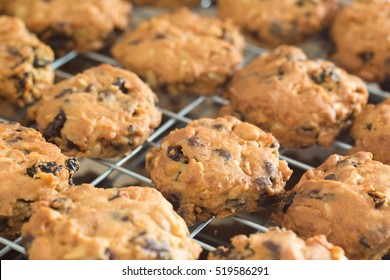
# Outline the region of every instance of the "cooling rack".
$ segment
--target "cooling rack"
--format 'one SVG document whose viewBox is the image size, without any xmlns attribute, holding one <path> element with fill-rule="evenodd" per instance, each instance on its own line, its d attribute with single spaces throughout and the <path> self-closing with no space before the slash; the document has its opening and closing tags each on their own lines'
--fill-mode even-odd
<svg viewBox="0 0 390 280">
<path fill-rule="evenodd" d="M 147 140 L 147 141 L 125 157 L 110 159 L 80 159 L 80 169 L 74 178 L 75 184 L 88 183 L 101 188 L 129 186 L 133 185 L 152 186 L 152 183 L 145 170 L 145 155 L 153 147 L 158 145 L 162 138 L 168 134 L 171 130 L 185 126 L 190 120 L 202 117 L 217 117 L 218 109 L 229 102 L 217 95 L 209 97 L 201 96 L 178 96 L 161 95 L 159 99 L 159 107 L 163 114 L 163 122 Z M 190 236 L 202 246 L 203 252 L 200 258 L 205 259 L 208 252 L 213 250 L 218 246 L 228 244 L 231 237 L 237 234 L 247 234 L 267 231 L 269 226 L 273 225 L 266 211 L 240 215 L 219 220 L 213 219 L 197 224 L 190 228 Z M 305 149 L 293 149 L 281 147 L 280 152 L 281 158 L 287 161 L 294 173 L 287 185 L 287 189 L 292 188 L 305 171 L 319 165 L 329 156 L 334 153 L 345 154 L 351 146 L 352 141 L 347 131 L 343 131 L 330 147 L 322 148 L 315 145 Z M 73 51 L 57 59 L 52 65 L 56 75 L 56 81 L 66 79 L 86 69 L 103 63 L 107 63 L 118 66 L 117 62 L 110 56 L 109 49 L 98 52 L 79 53 Z M 0 259 L 26 259 L 25 251 L 21 243 L 21 236 L 15 240 L 10 240 L 0 237 L 0 244 L 6 245 L 0 250 Z M 300 46 L 310 57 L 326 57 L 324 50 L 327 42 L 320 38 L 315 38 Z M 134 8 L 132 15 L 132 25 L 136 25 L 162 12 L 160 9 Z M 0 118 L 6 121 L 18 121 L 25 125 L 25 110 L 4 110 L 0 107 Z M 374 84 L 367 84 L 370 94 L 369 103 L 377 103 L 385 99 L 389 95 Z M 246 64 L 266 50 L 248 42 L 245 50 L 245 58 L 242 65 Z M 202 1 L 202 6 L 194 9 L 198 14 L 215 15 L 215 9 L 210 7 L 211 1 Z"/>
</svg>

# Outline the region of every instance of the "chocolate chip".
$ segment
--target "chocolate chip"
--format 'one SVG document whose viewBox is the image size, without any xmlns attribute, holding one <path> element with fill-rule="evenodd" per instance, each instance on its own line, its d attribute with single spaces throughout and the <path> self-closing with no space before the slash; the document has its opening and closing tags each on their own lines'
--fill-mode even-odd
<svg viewBox="0 0 390 280">
<path fill-rule="evenodd" d="M 187 156 L 185 156 L 182 150 L 182 147 L 177 145 L 173 146 L 169 146 L 167 150 L 167 155 L 171 160 L 179 162 L 179 161 L 184 163 L 187 164 L 188 164 L 189 160 Z"/>
<path fill-rule="evenodd" d="M 372 60 L 374 56 L 374 53 L 372 52 L 361 52 L 363 53 L 359 53 L 358 56 L 364 63 L 366 63 Z"/>
<path fill-rule="evenodd" d="M 66 88 L 64 89 L 57 94 L 54 98 L 57 99 L 59 99 L 65 96 L 73 93 L 75 91 L 71 88 Z"/>
<path fill-rule="evenodd" d="M 199 147 L 204 146 L 201 142 L 200 143 L 201 139 L 199 136 L 194 136 L 188 139 L 188 145 L 192 147 Z"/>
<path fill-rule="evenodd" d="M 264 247 L 273 253 L 277 256 L 280 254 L 281 250 L 281 246 L 274 242 L 270 240 L 267 240 L 262 243 Z"/>
<path fill-rule="evenodd" d="M 337 181 L 338 179 L 338 178 L 335 174 L 331 173 L 324 177 L 325 180 L 330 180 Z"/>
<path fill-rule="evenodd" d="M 148 238 L 147 237 L 146 242 L 144 249 L 153 253 L 156 254 L 156 258 L 159 259 L 168 259 L 170 254 L 169 252 L 169 248 L 170 249 L 168 244 L 159 242 L 154 240 L 150 238 Z"/>
<path fill-rule="evenodd" d="M 291 192 L 284 200 L 283 198 L 284 205 L 282 209 L 282 211 L 285 215 L 288 211 L 288 210 L 292 204 L 293 202 L 294 196 L 295 198 L 296 192 L 295 191 Z"/>
<path fill-rule="evenodd" d="M 154 36 L 154 39 L 157 40 L 161 40 L 166 39 L 166 36 L 163 34 L 158 34 Z"/>
<path fill-rule="evenodd" d="M 367 129 L 371 131 L 373 126 L 372 123 L 368 123 L 365 125 L 366 129 Z"/>
<path fill-rule="evenodd" d="M 271 186 L 272 188 L 273 183 L 271 181 L 269 177 L 260 177 L 253 180 L 254 185 L 261 190 L 268 190 Z"/>
<path fill-rule="evenodd" d="M 167 195 L 166 198 L 172 205 L 175 210 L 179 209 L 181 204 L 182 196 L 182 194 L 178 192 L 174 192 Z"/>
<path fill-rule="evenodd" d="M 120 91 L 126 94 L 128 93 L 128 89 L 125 86 L 126 80 L 123 78 L 120 77 L 112 84 L 115 85 L 119 87 Z"/>
<path fill-rule="evenodd" d="M 368 242 L 365 236 L 362 236 L 359 240 L 360 245 L 361 245 L 366 248 L 372 248 L 370 244 Z"/>
<path fill-rule="evenodd" d="M 22 242 L 23 246 L 28 248 L 29 246 L 30 248 L 31 243 L 35 240 L 35 236 L 31 234 L 28 234 L 22 237 Z"/>
<path fill-rule="evenodd" d="M 277 170 L 275 166 L 272 162 L 266 161 L 265 160 L 264 166 L 265 172 L 266 170 L 267 174 L 269 174 L 271 179 L 274 179 L 277 175 Z"/>
<path fill-rule="evenodd" d="M 16 137 L 15 137 L 11 139 L 8 141 L 6 142 L 9 143 L 15 143 L 21 140 L 23 140 L 23 138 L 19 136 L 18 136 Z"/>
<path fill-rule="evenodd" d="M 67 170 L 71 173 L 73 173 L 79 170 L 79 163 L 77 159 L 75 158 L 70 158 L 65 161 L 65 166 Z"/>
<path fill-rule="evenodd" d="M 113 195 L 108 198 L 108 201 L 111 201 L 120 197 L 121 195 L 121 193 L 118 189 L 117 192 Z"/>
<path fill-rule="evenodd" d="M 387 198 L 386 197 L 382 197 L 378 196 L 375 192 L 370 192 L 368 193 L 367 193 L 373 200 L 375 204 L 375 209 L 379 209 L 380 208 L 387 202 Z"/>
<path fill-rule="evenodd" d="M 33 64 L 34 67 L 39 68 L 44 67 L 50 64 L 52 61 L 44 59 L 39 58 L 36 54 L 34 57 Z"/>
<path fill-rule="evenodd" d="M 53 122 L 50 123 L 43 132 L 43 136 L 47 139 L 51 139 L 55 137 L 60 137 L 62 128 L 63 128 L 66 121 L 66 116 L 64 112 L 65 111 L 60 111 L 58 115 L 54 118 Z"/>
<path fill-rule="evenodd" d="M 247 208 L 247 203 L 245 199 L 243 198 L 237 198 L 233 199 L 230 199 L 226 200 L 226 205 L 228 209 L 235 209 L 239 211 L 241 211 Z"/>
<path fill-rule="evenodd" d="M 213 150 L 221 157 L 222 157 L 227 161 L 229 161 L 233 159 L 233 157 L 231 153 L 223 149 L 218 149 L 220 148 Z"/>
<path fill-rule="evenodd" d="M 108 260 L 115 260 L 115 256 L 113 252 L 108 248 L 106 248 L 104 254 L 107 256 Z"/>
</svg>

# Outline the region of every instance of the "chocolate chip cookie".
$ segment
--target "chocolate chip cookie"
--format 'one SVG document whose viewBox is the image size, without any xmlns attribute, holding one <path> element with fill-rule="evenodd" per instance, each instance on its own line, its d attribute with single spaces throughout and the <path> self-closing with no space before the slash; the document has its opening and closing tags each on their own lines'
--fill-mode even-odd
<svg viewBox="0 0 390 280">
<path fill-rule="evenodd" d="M 169 8 L 173 7 L 186 6 L 196 6 L 200 5 L 201 0 L 132 0 L 131 2 L 135 5 L 153 6 Z"/>
<path fill-rule="evenodd" d="M 385 101 L 377 105 L 369 104 L 363 112 L 359 115 L 357 117 L 351 129 L 351 134 L 355 140 L 355 146 L 349 151 L 352 153 L 359 151 L 364 151 L 371 152 L 376 160 L 380 161 L 387 164 L 390 164 L 390 98 L 387 98 Z"/>
<path fill-rule="evenodd" d="M 68 80 L 63 81 L 49 88 L 40 102 L 33 106 L 28 112 L 30 119 L 35 119 L 39 129 L 47 140 L 56 144 L 67 155 L 81 157 L 112 157 L 124 155 L 143 143 L 147 138 L 161 122 L 161 114 L 155 104 L 157 100 L 155 95 L 146 84 L 141 81 L 136 75 L 128 71 L 105 64 L 87 70 Z"/>
<path fill-rule="evenodd" d="M 30 219 L 31 213 L 31 204 L 36 201 L 48 199 L 58 193 L 63 191 L 73 184 L 71 177 L 78 169 L 78 161 L 74 158 L 69 158 L 63 155 L 55 145 L 46 142 L 40 133 L 33 129 L 24 127 L 17 123 L 0 123 L 0 231 L 0 236 L 13 239 L 19 235 L 22 224 Z"/>
<path fill-rule="evenodd" d="M 172 204 L 174 208 L 184 219 L 188 225 L 192 225 L 196 222 L 206 220 L 214 216 L 221 218 L 237 214 L 259 210 L 277 201 L 284 192 L 284 187 L 292 172 L 285 161 L 279 159 L 279 144 L 273 136 L 248 123 L 242 122 L 232 116 L 222 118 L 212 119 L 204 118 L 191 122 L 184 128 L 175 130 L 162 140 L 161 147 L 152 149 L 146 156 L 146 168 L 150 173 L 151 178 L 156 187 Z"/>
<path fill-rule="evenodd" d="M 28 32 L 23 22 L 19 19 L 6 16 L 0 16 L 0 96 L 16 104 L 21 107 L 34 101 L 40 98 L 42 90 L 53 82 L 54 76 L 53 72 L 50 66 L 54 59 L 54 55 L 51 48 L 39 41 L 36 36 Z"/>
<path fill-rule="evenodd" d="M 304 240 L 298 237 L 293 231 L 276 228 L 271 228 L 269 232 L 252 234 L 248 237 L 244 235 L 237 235 L 231 239 L 231 245 L 228 247 L 219 246 L 217 250 L 210 252 L 208 256 L 208 260 L 339 260 L 346 259 L 343 249 L 328 242 L 324 235 L 320 235 Z"/>
<path fill-rule="evenodd" d="M 157 190 L 150 188 L 134 187 L 101 189 L 85 184 L 80 186 L 72 187 L 56 198 L 48 202 L 44 202 L 34 205 L 32 218 L 22 229 L 23 242 L 29 259 L 98 259 L 102 260 L 127 259 L 151 260 L 162 259 L 197 259 L 202 249 L 189 236 L 189 232 L 183 220 L 173 211 L 172 207 Z"/>
<path fill-rule="evenodd" d="M 219 0 L 218 5 L 218 13 L 221 18 L 227 18 L 231 19 L 240 26 L 252 37 L 262 45 L 266 47 L 274 47 L 278 45 L 299 43 L 308 38 L 317 34 L 328 26 L 338 7 L 338 0 L 277 0 L 269 1 L 247 0 Z"/>
<path fill-rule="evenodd" d="M 326 146 L 330 145 L 339 132 L 350 125 L 354 116 L 361 112 L 367 102 L 368 94 L 365 83 L 358 78 L 347 73 L 330 62 L 322 60 L 309 60 L 300 49 L 290 46 L 282 46 L 258 57 L 241 70 L 235 73 L 225 93 L 226 97 L 231 100 L 231 104 L 226 107 L 222 108 L 221 114 L 234 114 L 248 121 L 273 134 L 280 142 L 282 146 L 293 147 L 305 147 L 315 144 Z"/>
<path fill-rule="evenodd" d="M 236 27 L 230 22 L 198 15 L 184 8 L 170 14 L 165 14 L 143 23 L 134 30 L 125 35 L 123 39 L 113 47 L 112 52 L 117 61 L 126 68 L 136 73 L 154 89 L 159 88 L 170 93 L 192 93 L 209 95 L 215 94 L 218 89 L 234 71 L 243 58 L 241 53 L 244 42 Z"/>
<path fill-rule="evenodd" d="M 390 166 L 372 160 L 372 154 L 364 152 L 359 152 L 353 155 L 347 156 L 331 155 L 321 166 L 314 170 L 307 171 L 296 186 L 289 192 L 281 204 L 279 211 L 274 217 L 281 225 L 294 231 L 302 237 L 307 238 L 324 233 L 330 242 L 343 248 L 348 258 L 355 259 L 379 259 L 390 251 Z"/>
<path fill-rule="evenodd" d="M 335 45 L 335 51 L 331 56 L 338 64 L 349 72 L 357 75 L 369 82 L 381 82 L 390 81 L 390 2 L 385 0 L 356 0 L 351 5 L 345 6 L 335 19 L 331 29 L 331 38 Z"/>
<path fill-rule="evenodd" d="M 5 10 L 7 14 L 19 17 L 26 23 L 28 29 L 38 35 L 41 39 L 52 47 L 56 53 L 60 55 L 72 50 L 83 51 L 97 50 L 101 48 L 114 37 L 115 33 L 123 31 L 127 26 L 131 9 L 131 5 L 129 1 L 125 0 L 69 0 L 65 1 L 59 0 L 14 0 L 7 1 Z"/>
</svg>

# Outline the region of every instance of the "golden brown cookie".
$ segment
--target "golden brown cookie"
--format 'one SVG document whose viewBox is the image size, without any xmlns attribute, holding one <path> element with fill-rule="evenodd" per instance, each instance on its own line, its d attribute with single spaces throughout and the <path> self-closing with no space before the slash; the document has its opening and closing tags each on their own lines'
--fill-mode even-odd
<svg viewBox="0 0 390 280">
<path fill-rule="evenodd" d="M 131 10 L 131 5 L 129 1 L 125 0 L 52 0 L 48 1 L 44 0 L 14 0 L 6 2 L 6 10 L 7 14 L 19 17 L 25 22 L 29 30 L 37 34 L 41 39 L 52 47 L 56 53 L 60 55 L 72 50 L 83 51 L 97 50 L 101 48 L 117 33 L 126 29 L 129 19 L 129 14 Z"/>
<path fill-rule="evenodd" d="M 344 7 L 334 20 L 331 30 L 331 38 L 335 45 L 335 51 L 331 56 L 338 64 L 349 72 L 357 75 L 367 81 L 371 82 L 375 81 L 379 82 L 383 82 L 390 79 L 390 2 L 386 0 L 355 0 L 352 4 Z"/>
<path fill-rule="evenodd" d="M 326 235 L 328 240 L 334 244 L 343 248 L 348 258 L 355 259 L 379 259 L 390 251 L 390 166 L 372 160 L 372 154 L 364 152 L 359 152 L 353 155 L 347 156 L 332 155 L 320 166 L 316 169 L 307 171 L 296 186 L 288 192 L 286 197 L 281 204 L 278 212 L 274 217 L 281 225 L 296 232 L 300 237 L 307 238 L 321 234 Z"/>
<path fill-rule="evenodd" d="M 41 91 L 53 82 L 54 76 L 53 72 L 50 66 L 54 59 L 54 55 L 52 49 L 41 42 L 32 34 L 27 30 L 23 22 L 19 19 L 6 16 L 0 16 L 0 96 L 5 98 L 21 107 L 34 101 L 41 97 Z"/>
<path fill-rule="evenodd" d="M 201 251 L 200 246 L 190 239 L 188 229 L 182 219 L 173 211 L 172 207 L 162 196 L 159 192 L 151 188 L 136 187 L 100 189 L 86 184 L 71 188 L 53 200 L 34 205 L 32 218 L 23 228 L 22 233 L 24 245 L 29 259 L 98 259 L 102 260 L 125 259 L 151 260 L 162 259 L 197 259 Z"/>
<path fill-rule="evenodd" d="M 347 73 L 330 62 L 322 60 L 309 60 L 300 49 L 290 46 L 281 46 L 267 53 L 261 55 L 239 71 L 235 73 L 225 93 L 226 97 L 231 100 L 231 104 L 226 107 L 222 108 L 221 114 L 233 114 L 273 134 L 283 146 L 292 147 L 305 147 L 315 144 L 326 146 L 330 145 L 339 132 L 350 125 L 354 116 L 361 112 L 367 102 L 368 94 L 365 84 L 358 78 Z"/>
<path fill-rule="evenodd" d="M 201 16 L 191 12 L 187 9 L 183 8 L 171 14 L 165 14 L 143 23 L 134 30 L 125 35 L 123 39 L 113 47 L 112 52 L 117 61 L 126 68 L 136 73 L 154 89 L 160 88 L 171 93 L 190 93 L 211 95 L 216 93 L 218 89 L 234 71 L 243 58 L 241 53 L 244 42 L 236 27 L 229 21 L 223 21 L 218 19 Z"/>
<path fill-rule="evenodd" d="M 29 110 L 29 117 L 36 120 L 39 129 L 47 140 L 58 145 L 65 154 L 80 157 L 113 157 L 126 154 L 143 143 L 160 123 L 162 115 L 155 105 L 156 97 L 149 87 L 134 74 L 128 71 L 105 64 L 87 70 L 68 80 L 63 81 L 51 87 L 46 91 L 42 100 Z"/>
<path fill-rule="evenodd" d="M 321 32 L 324 28 L 328 26 L 338 7 L 338 0 L 274 0 L 270 1 L 248 0 L 219 0 L 218 5 L 218 13 L 221 18 L 227 19 L 231 19 L 263 46 L 272 47 L 283 44 L 291 44 L 298 43 Z"/>
<path fill-rule="evenodd" d="M 231 245 L 228 247 L 219 246 L 217 250 L 210 252 L 208 256 L 208 260 L 341 260 L 346 259 L 343 249 L 328 242 L 324 235 L 320 235 L 310 238 L 305 241 L 298 237 L 293 231 L 276 228 L 271 228 L 269 232 L 252 234 L 248 237 L 244 235 L 237 235 L 231 239 Z"/>
<path fill-rule="evenodd" d="M 285 161 L 279 159 L 279 144 L 273 136 L 250 124 L 229 116 L 229 117 L 213 119 L 203 118 L 191 122 L 184 128 L 175 130 L 162 140 L 161 147 L 152 149 L 146 156 L 146 167 L 156 188 L 173 204 L 174 208 L 184 219 L 189 226 L 198 221 L 203 221 L 215 216 L 219 218 L 262 209 L 277 201 L 284 192 L 284 187 L 292 172 Z"/>
<path fill-rule="evenodd" d="M 358 151 L 364 151 L 371 152 L 376 160 L 380 161 L 386 164 L 390 164 L 390 97 L 383 102 L 377 105 L 369 104 L 361 114 L 357 116 L 352 127 L 351 132 L 352 137 L 355 139 L 355 146 L 350 151 L 350 153 L 354 153 Z"/>
<path fill-rule="evenodd" d="M 14 238 L 19 235 L 22 224 L 30 219 L 31 213 L 31 209 L 30 205 L 34 202 L 47 199 L 66 189 L 73 184 L 71 177 L 78 168 L 78 161 L 74 158 L 69 158 L 63 155 L 55 145 L 46 142 L 40 133 L 33 129 L 24 127 L 17 123 L 0 123 L 0 231 L 0 236 L 4 236 L 8 238 Z"/>
</svg>

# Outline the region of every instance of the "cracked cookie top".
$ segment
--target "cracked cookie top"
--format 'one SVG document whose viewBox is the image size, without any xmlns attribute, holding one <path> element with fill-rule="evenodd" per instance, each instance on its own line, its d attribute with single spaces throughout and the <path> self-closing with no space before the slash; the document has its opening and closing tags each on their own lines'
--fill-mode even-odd
<svg viewBox="0 0 390 280">
<path fill-rule="evenodd" d="M 146 84 L 141 81 L 136 75 L 128 71 L 105 64 L 97 67 L 91 68 L 76 76 L 52 86 L 45 93 L 43 99 L 29 110 L 29 118 L 35 120 L 39 129 L 47 140 L 56 144 L 67 155 L 82 157 L 112 157 L 126 154 L 143 143 L 160 123 L 161 115 L 155 104 L 157 100 L 155 95 Z"/>
<path fill-rule="evenodd" d="M 229 117 L 213 119 L 203 118 L 189 123 L 186 127 L 172 131 L 161 143 L 160 148 L 155 148 L 147 154 L 146 167 L 156 188 L 172 203 L 175 209 L 190 226 L 198 221 L 206 220 L 214 216 L 220 218 L 240 213 L 255 211 L 262 209 L 277 201 L 284 192 L 284 187 L 292 172 L 285 161 L 279 160 L 278 143 L 273 136 L 250 124 L 229 116 Z"/>
<path fill-rule="evenodd" d="M 318 59 L 311 60 L 298 48 L 291 46 L 281 46 L 267 53 L 261 55 L 239 71 L 235 73 L 225 93 L 226 97 L 231 100 L 231 104 L 222 109 L 222 114 L 233 114 L 270 132 L 278 139 L 282 146 L 293 147 L 305 147 L 315 144 L 326 146 L 330 145 L 341 130 L 349 126 L 354 116 L 361 112 L 368 100 L 368 94 L 365 83 L 357 77 L 350 75 L 330 62 Z"/>
<path fill-rule="evenodd" d="M 355 259 L 379 259 L 390 251 L 390 166 L 372 160 L 372 154 L 364 152 L 359 152 L 349 156 L 332 155 L 320 166 L 316 169 L 307 171 L 296 186 L 288 192 L 281 204 L 278 212 L 274 217 L 281 225 L 294 231 L 299 235 L 305 238 L 320 234 L 326 235 L 329 241 L 343 248 L 348 258 Z"/>
<path fill-rule="evenodd" d="M 24 127 L 17 123 L 0 123 L 0 195 L 1 199 L 0 208 L 0 235 L 10 238 L 14 238 L 19 234 L 21 225 L 28 220 L 31 214 L 30 204 L 36 201 L 47 199 L 56 194 L 63 191 L 73 184 L 71 177 L 78 169 L 78 161 L 74 158 L 68 158 L 61 153 L 59 148 L 49 142 L 48 144 L 39 132 L 31 128 Z"/>
<path fill-rule="evenodd" d="M 328 242 L 324 235 L 320 235 L 304 240 L 298 237 L 293 231 L 284 229 L 275 228 L 271 228 L 268 232 L 252 234 L 248 236 L 242 235 L 237 235 L 231 239 L 231 245 L 228 247 L 219 246 L 217 250 L 210 252 L 208 256 L 208 260 L 341 260 L 346 259 L 343 249 Z"/>
<path fill-rule="evenodd" d="M 101 189 L 85 184 L 71 188 L 53 200 L 34 205 L 32 218 L 22 229 L 23 244 L 26 248 L 29 259 L 98 259 L 102 260 L 125 259 L 151 260 L 160 259 L 197 259 L 202 249 L 189 236 L 189 232 L 183 220 L 173 211 L 172 207 L 156 189 L 142 187 L 134 187 Z"/>
<path fill-rule="evenodd" d="M 232 74 L 243 58 L 241 52 L 244 45 L 244 41 L 238 30 L 231 22 L 198 15 L 185 8 L 181 8 L 175 12 L 161 15 L 139 25 L 135 30 L 131 31 L 113 47 L 112 52 L 117 61 L 126 68 L 136 73 L 146 81 L 153 89 L 158 88 L 163 89 L 171 93 L 215 94 L 217 90 Z"/>
<path fill-rule="evenodd" d="M 50 47 L 39 41 L 36 36 L 29 32 L 26 28 L 24 24 L 20 19 L 6 16 L 0 16 L 0 96 L 5 98 L 21 107 L 25 105 L 33 102 L 40 98 L 42 90 L 53 82 L 54 74 L 50 66 L 54 59 L 54 54 Z"/>
</svg>

